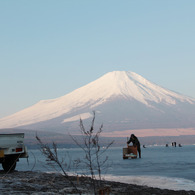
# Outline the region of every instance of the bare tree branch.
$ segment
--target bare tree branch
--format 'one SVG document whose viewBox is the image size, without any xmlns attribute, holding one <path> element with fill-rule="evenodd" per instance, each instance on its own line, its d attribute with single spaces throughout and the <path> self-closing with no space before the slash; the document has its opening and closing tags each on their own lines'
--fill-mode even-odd
<svg viewBox="0 0 195 195">
<path fill-rule="evenodd" d="M 91 178 L 92 185 L 93 183 L 94 194 L 97 194 L 97 188 L 100 188 L 102 179 L 102 173 L 103 167 L 108 159 L 107 155 L 103 160 L 102 158 L 104 157 L 102 156 L 106 151 L 113 143 L 115 141 L 113 141 L 107 145 L 104 149 L 101 149 L 101 147 L 99 141 L 100 136 L 102 132 L 103 126 L 102 124 L 97 132 L 96 132 L 94 128 L 95 120 L 95 111 L 93 111 L 93 116 L 91 124 L 89 131 L 86 130 L 83 123 L 82 119 L 80 119 L 80 131 L 82 136 L 83 142 L 84 143 L 81 143 L 76 139 L 72 136 L 71 136 L 74 142 L 83 150 L 85 155 L 84 158 L 84 162 L 86 165 L 88 170 L 90 171 Z M 97 178 L 96 173 L 96 171 L 98 176 Z"/>
</svg>

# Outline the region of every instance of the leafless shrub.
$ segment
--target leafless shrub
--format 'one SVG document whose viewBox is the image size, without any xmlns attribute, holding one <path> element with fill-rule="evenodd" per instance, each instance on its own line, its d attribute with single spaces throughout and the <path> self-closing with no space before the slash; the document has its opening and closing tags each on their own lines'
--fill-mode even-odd
<svg viewBox="0 0 195 195">
<path fill-rule="evenodd" d="M 95 112 L 93 112 L 93 117 L 90 128 L 89 130 L 86 130 L 83 123 L 82 119 L 80 119 L 80 131 L 82 136 L 82 140 L 80 141 L 79 141 L 71 135 L 70 135 L 73 140 L 84 152 L 84 157 L 83 159 L 79 159 L 79 158 L 73 161 L 72 161 L 75 165 L 76 169 L 77 168 L 83 163 L 85 164 L 86 168 L 86 173 L 83 174 L 85 177 L 87 181 L 87 177 L 88 178 L 92 185 L 94 194 L 100 193 L 97 191 L 101 189 L 102 189 L 102 179 L 103 181 L 102 175 L 102 171 L 105 167 L 105 165 L 108 159 L 108 157 L 103 155 L 107 150 L 113 143 L 114 141 L 108 143 L 106 147 L 102 148 L 100 145 L 100 136 L 102 132 L 103 126 L 102 124 L 98 130 L 99 131 L 95 131 L 94 127 L 95 117 Z M 53 141 L 52 146 L 47 145 L 49 144 L 44 144 L 40 138 L 36 135 L 36 139 L 38 140 L 40 147 L 41 153 L 45 156 L 47 163 L 48 164 L 54 168 L 55 168 L 56 165 L 62 171 L 65 178 L 70 184 L 77 192 L 77 193 L 81 194 L 74 182 L 71 179 L 67 172 L 68 169 L 70 164 L 66 163 L 63 159 L 59 159 L 57 148 L 57 144 Z M 87 174 L 88 170 L 90 174 Z"/>
<path fill-rule="evenodd" d="M 82 135 L 82 140 L 81 142 L 76 139 L 72 136 L 70 135 L 74 141 L 84 152 L 84 159 L 80 161 L 82 161 L 85 163 L 86 167 L 90 172 L 91 182 L 92 182 L 94 194 L 97 194 L 97 190 L 99 189 L 102 184 L 102 171 L 108 159 L 108 156 L 104 157 L 102 156 L 113 143 L 115 141 L 110 142 L 106 147 L 102 148 L 100 145 L 100 136 L 102 132 L 103 126 L 102 124 L 98 130 L 99 131 L 95 131 L 94 127 L 95 117 L 95 112 L 93 112 L 93 118 L 89 130 L 86 130 L 83 123 L 82 119 L 80 119 L 80 131 Z"/>
<path fill-rule="evenodd" d="M 38 140 L 40 147 L 41 153 L 45 156 L 46 160 L 50 166 L 54 165 L 58 165 L 57 166 L 63 173 L 64 178 L 69 182 L 72 187 L 76 190 L 78 194 L 81 194 L 80 190 L 77 187 L 68 174 L 66 170 L 67 166 L 68 167 L 67 163 L 64 163 L 63 159 L 60 160 L 58 156 L 57 145 L 57 144 L 53 142 L 51 147 L 47 144 L 43 143 L 40 138 L 36 134 L 36 139 Z"/>
</svg>

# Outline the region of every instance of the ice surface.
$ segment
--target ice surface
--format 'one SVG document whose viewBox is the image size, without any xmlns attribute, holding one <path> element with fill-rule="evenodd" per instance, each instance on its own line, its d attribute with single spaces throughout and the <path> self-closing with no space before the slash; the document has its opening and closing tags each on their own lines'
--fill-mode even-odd
<svg viewBox="0 0 195 195">
<path fill-rule="evenodd" d="M 160 177 L 158 176 L 117 176 L 107 175 L 106 174 L 105 179 L 111 181 L 116 181 L 124 183 L 132 184 L 141 185 L 163 189 L 178 190 L 184 190 L 188 191 L 191 190 L 195 191 L 195 182 L 190 180 L 179 178 Z"/>
</svg>

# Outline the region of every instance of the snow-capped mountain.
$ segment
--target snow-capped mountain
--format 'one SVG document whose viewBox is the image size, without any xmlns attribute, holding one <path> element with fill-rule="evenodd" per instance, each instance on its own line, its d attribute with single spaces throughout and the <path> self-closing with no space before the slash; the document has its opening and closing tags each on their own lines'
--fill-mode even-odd
<svg viewBox="0 0 195 195">
<path fill-rule="evenodd" d="M 195 128 L 195 99 L 187 97 L 161 87 L 147 80 L 141 76 L 133 72 L 127 71 L 115 71 L 113 72 L 109 72 L 98 79 L 68 94 L 58 98 L 49 100 L 43 100 L 34 105 L 7 117 L 0 119 L 0 128 L 17 128 L 45 130 L 60 132 L 74 131 L 79 130 L 79 119 L 82 118 L 85 124 L 85 120 L 91 120 L 92 115 L 92 111 L 96 111 L 96 124 L 104 124 L 104 130 L 109 132 L 118 130 L 160 128 Z"/>
</svg>

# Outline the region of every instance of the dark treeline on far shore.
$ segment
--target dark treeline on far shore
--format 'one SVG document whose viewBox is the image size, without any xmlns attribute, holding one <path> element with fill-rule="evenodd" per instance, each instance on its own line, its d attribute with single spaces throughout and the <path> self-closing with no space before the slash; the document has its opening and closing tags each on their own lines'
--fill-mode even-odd
<svg viewBox="0 0 195 195">
<path fill-rule="evenodd" d="M 53 132 L 49 132 L 32 130 L 10 129 L 6 129 L 8 130 L 0 130 L 0 133 L 17 133 L 21 132 L 25 133 L 25 143 L 28 147 L 29 148 L 38 148 L 38 143 L 36 139 L 36 135 L 37 135 L 41 138 L 43 142 L 50 144 L 54 143 L 53 142 L 57 143 L 58 147 L 61 148 L 74 148 L 78 147 L 72 139 L 70 135 Z M 185 145 L 190 145 L 195 144 L 195 135 L 184 135 L 182 136 L 171 136 L 163 137 L 165 136 L 147 137 L 138 137 L 140 141 L 141 145 L 149 146 L 150 145 L 162 145 L 167 146 L 165 145 L 171 146 L 172 143 L 175 142 L 178 144 Z M 114 140 L 114 142 L 111 147 L 122 147 L 126 146 L 127 138 L 128 137 L 101 137 L 101 145 L 104 146 L 108 144 L 109 142 Z M 77 140 L 81 139 L 81 136 L 77 135 L 72 135 L 72 136 L 77 138 Z"/>
</svg>

